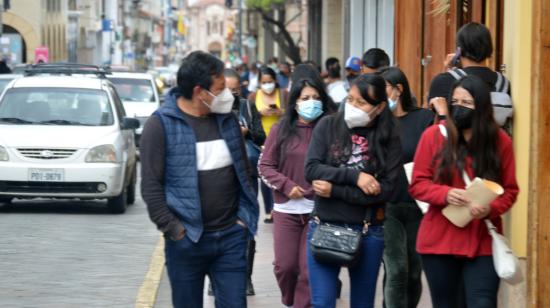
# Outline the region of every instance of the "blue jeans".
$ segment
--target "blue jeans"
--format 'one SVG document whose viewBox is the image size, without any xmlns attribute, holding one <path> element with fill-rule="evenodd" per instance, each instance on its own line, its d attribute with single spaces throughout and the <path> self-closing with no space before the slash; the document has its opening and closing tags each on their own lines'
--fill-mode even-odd
<svg viewBox="0 0 550 308">
<path fill-rule="evenodd" d="M 205 232 L 197 243 L 193 243 L 186 235 L 181 241 L 174 241 L 167 239 L 165 249 L 167 271 L 172 290 L 172 303 L 175 308 L 195 308 L 203 306 L 204 278 L 208 274 L 215 286 L 215 303 L 217 308 L 241 308 L 247 306 L 246 295 L 247 271 L 247 246 L 249 234 L 245 227 L 236 224 L 226 229 L 212 232 Z"/>
<path fill-rule="evenodd" d="M 383 226 L 371 226 L 368 233 L 363 236 L 362 249 L 360 258 L 354 266 L 348 269 L 350 278 L 351 292 L 350 297 L 350 308 L 370 308 L 374 307 L 374 301 L 376 285 L 384 247 Z M 311 220 L 309 224 L 307 250 L 307 258 L 313 308 L 331 308 L 336 306 L 338 278 L 341 267 L 317 262 L 312 255 L 309 242 L 317 225 L 316 221 Z M 362 230 L 363 225 L 345 225 L 356 230 Z"/>
</svg>

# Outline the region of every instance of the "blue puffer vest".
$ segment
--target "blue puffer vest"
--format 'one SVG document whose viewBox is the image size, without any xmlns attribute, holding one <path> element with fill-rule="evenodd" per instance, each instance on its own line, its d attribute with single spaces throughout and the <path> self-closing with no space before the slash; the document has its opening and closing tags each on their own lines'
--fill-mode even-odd
<svg viewBox="0 0 550 308">
<path fill-rule="evenodd" d="M 159 117 L 163 125 L 165 133 L 166 156 L 165 165 L 165 191 L 168 207 L 178 216 L 186 230 L 187 236 L 194 242 L 198 242 L 204 230 L 201 212 L 201 206 L 198 183 L 198 176 L 196 154 L 196 139 L 194 131 L 186 122 L 182 112 L 177 106 L 176 102 L 178 95 L 177 89 L 173 88 L 166 96 L 165 103 L 154 114 Z M 232 114 L 222 115 L 217 113 L 216 118 L 221 136 L 226 142 L 232 157 L 240 188 L 239 195 L 238 218 L 246 224 L 251 234 L 256 234 L 259 212 L 259 206 L 248 176 L 242 150 L 242 137 L 238 123 Z"/>
</svg>

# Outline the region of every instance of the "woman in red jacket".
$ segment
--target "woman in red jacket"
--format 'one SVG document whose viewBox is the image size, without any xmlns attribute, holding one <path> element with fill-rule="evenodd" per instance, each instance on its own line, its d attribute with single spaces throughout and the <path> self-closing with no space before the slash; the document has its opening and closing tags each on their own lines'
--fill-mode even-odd
<svg viewBox="0 0 550 308">
<path fill-rule="evenodd" d="M 417 241 L 417 250 L 421 255 L 432 298 L 433 306 L 438 308 L 455 307 L 457 302 L 465 301 L 468 307 L 497 307 L 497 293 L 500 280 L 495 271 L 492 257 L 491 238 L 482 219 L 489 218 L 498 229 L 502 233 L 502 222 L 500 216 L 510 209 L 516 199 L 519 190 L 515 176 L 515 163 L 512 142 L 506 133 L 498 127 L 494 119 L 490 91 L 479 77 L 469 75 L 457 82 L 451 91 L 450 102 L 450 118 L 445 121 L 444 128 L 434 125 L 425 131 L 420 141 L 415 155 L 413 177 L 409 191 L 414 198 L 431 204 L 429 210 L 423 218 L 419 229 Z M 490 204 L 489 208 L 471 202 L 465 195 L 465 183 L 462 176 L 464 170 L 471 179 L 478 177 L 498 182 L 504 189 L 504 193 Z M 474 219 L 462 228 L 453 225 L 442 213 L 442 209 L 449 204 L 468 207 Z"/>
</svg>

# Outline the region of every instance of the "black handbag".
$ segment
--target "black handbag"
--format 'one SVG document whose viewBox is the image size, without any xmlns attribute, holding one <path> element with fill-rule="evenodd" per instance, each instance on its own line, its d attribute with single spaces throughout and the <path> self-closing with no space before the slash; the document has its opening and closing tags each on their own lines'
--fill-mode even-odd
<svg viewBox="0 0 550 308">
<path fill-rule="evenodd" d="M 367 233 L 371 220 L 372 210 L 369 206 L 367 210 L 364 222 L 364 227 L 362 231 L 356 231 L 350 228 L 343 227 L 321 222 L 317 219 L 318 225 L 314 232 L 310 241 L 310 247 L 312 255 L 317 262 L 349 267 L 353 266 L 360 257 L 361 250 L 362 236 Z"/>
</svg>

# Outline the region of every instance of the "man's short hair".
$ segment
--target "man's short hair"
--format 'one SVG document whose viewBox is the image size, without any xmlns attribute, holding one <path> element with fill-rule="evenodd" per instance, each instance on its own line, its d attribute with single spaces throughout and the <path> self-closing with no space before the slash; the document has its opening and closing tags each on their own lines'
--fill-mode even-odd
<svg viewBox="0 0 550 308">
<path fill-rule="evenodd" d="M 492 56 L 493 48 L 492 41 L 490 32 L 488 28 L 481 24 L 472 22 L 461 27 L 457 33 L 456 40 L 456 45 L 461 48 L 461 56 L 477 62 L 481 62 Z"/>
<path fill-rule="evenodd" d="M 177 73 L 177 86 L 182 96 L 187 99 L 192 99 L 193 91 L 194 87 L 197 86 L 208 90 L 211 86 L 213 82 L 213 76 L 218 76 L 222 74 L 224 69 L 224 65 L 222 61 L 210 54 L 202 51 L 196 51 L 191 53 L 183 59 L 182 63 Z"/>
<path fill-rule="evenodd" d="M 378 69 L 384 67 L 386 67 L 390 65 L 390 59 L 389 57 L 384 50 L 377 48 L 372 48 L 368 50 L 363 54 L 362 61 L 363 65 L 369 68 L 374 69 Z"/>
</svg>

